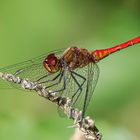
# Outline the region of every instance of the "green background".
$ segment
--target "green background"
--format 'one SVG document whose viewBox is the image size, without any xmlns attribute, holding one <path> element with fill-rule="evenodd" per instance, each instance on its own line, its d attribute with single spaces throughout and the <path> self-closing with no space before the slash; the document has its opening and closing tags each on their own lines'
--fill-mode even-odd
<svg viewBox="0 0 140 140">
<path fill-rule="evenodd" d="M 27 60 L 50 51 L 75 45 L 90 50 L 105 48 L 113 46 L 126 41 L 140 35 L 140 0 L 88 0 L 87 1 L 81 0 L 9 0 L 0 0 L 0 67 L 2 67 L 19 62 Z M 100 77 L 93 97 L 88 109 L 87 114 L 93 118 L 103 135 L 103 140 L 138 140 L 140 136 L 140 64 L 140 43 L 110 56 L 98 64 L 100 68 Z M 0 90 L 0 140 L 63 140 L 70 139 L 74 130 L 71 128 L 66 127 L 72 125 L 72 121 L 65 118 L 60 118 L 57 112 L 57 108 L 55 105 L 33 93 L 18 90 Z"/>
</svg>

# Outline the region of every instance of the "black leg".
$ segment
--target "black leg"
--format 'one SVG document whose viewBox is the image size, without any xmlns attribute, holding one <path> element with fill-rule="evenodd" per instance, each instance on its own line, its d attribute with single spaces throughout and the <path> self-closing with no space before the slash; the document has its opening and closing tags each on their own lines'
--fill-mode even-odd
<svg viewBox="0 0 140 140">
<path fill-rule="evenodd" d="M 55 81 L 61 74 L 60 72 L 59 74 L 54 77 L 54 78 L 50 80 L 46 80 L 39 83 L 40 84 L 50 82 Z M 49 74 L 45 76 L 44 77 L 44 78 L 48 76 L 51 76 L 52 74 L 49 75 Z M 42 77 L 42 79 L 43 79 L 43 78 Z"/>
<path fill-rule="evenodd" d="M 54 91 L 48 93 L 55 93 L 63 91 L 66 89 L 66 80 L 65 71 L 63 71 L 61 75 L 62 78 L 60 78 L 59 82 L 57 84 L 61 83 L 63 77 L 63 79 L 64 81 L 63 86 L 61 89 Z"/>
<path fill-rule="evenodd" d="M 63 71 L 62 73 L 60 73 L 55 77 L 51 80 L 45 82 L 50 82 L 56 80 L 58 77 L 59 79 L 59 75 L 60 77 L 59 81 L 53 84 L 46 87 L 44 88 L 47 89 L 54 86 L 59 84 L 60 83 L 61 83 L 63 75 Z"/>
<path fill-rule="evenodd" d="M 79 74 L 73 71 L 70 72 L 80 77 L 84 80 L 86 81 L 86 78 Z"/>
<path fill-rule="evenodd" d="M 82 123 L 85 113 L 86 109 L 87 99 L 89 92 L 89 79 L 88 78 L 87 83 L 86 87 L 87 85 L 86 89 L 84 101 L 83 109 L 82 114 L 82 118 L 81 123 Z"/>
<path fill-rule="evenodd" d="M 50 73 L 48 74 L 47 74 L 38 79 L 36 82 L 38 82 L 43 79 L 53 74 Z"/>
<path fill-rule="evenodd" d="M 91 77 L 90 73 L 89 69 L 90 70 L 88 66 L 88 71 L 87 82 L 85 94 L 84 101 L 83 109 L 82 113 L 81 126 L 82 124 L 85 113 L 87 105 L 87 101 L 88 103 L 87 99 L 90 93 L 89 94 L 90 90 L 89 88 L 90 86 L 90 75 Z"/>
<path fill-rule="evenodd" d="M 83 89 L 78 89 L 75 93 L 74 96 L 72 96 L 73 99 L 75 95 L 78 93 L 78 94 L 75 100 L 73 103 L 73 105 L 76 103 L 82 91 L 82 90 Z M 82 86 L 85 82 L 85 81 L 80 85 Z M 79 94 L 78 92 L 80 90 Z"/>
<path fill-rule="evenodd" d="M 86 78 L 72 71 L 71 72 L 72 78 L 73 78 L 75 82 L 78 86 L 79 87 L 75 93 L 73 94 L 72 99 L 73 101 L 73 99 L 76 95 L 78 93 L 78 96 L 76 98 L 73 104 L 74 105 L 77 101 L 82 91 L 82 87 L 86 80 Z M 73 74 L 74 74 L 79 77 L 83 79 L 84 80 L 80 85 L 77 80 L 74 76 Z M 79 94 L 78 92 L 79 90 L 80 90 Z"/>
</svg>

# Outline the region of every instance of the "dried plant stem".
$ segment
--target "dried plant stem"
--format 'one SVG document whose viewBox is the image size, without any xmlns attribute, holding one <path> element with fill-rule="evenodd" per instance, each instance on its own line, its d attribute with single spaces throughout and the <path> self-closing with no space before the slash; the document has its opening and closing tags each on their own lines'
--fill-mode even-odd
<svg viewBox="0 0 140 140">
<path fill-rule="evenodd" d="M 26 79 L 22 79 L 11 74 L 3 73 L 0 72 L 0 78 L 1 78 L 9 82 L 16 83 L 14 84 L 19 84 L 23 89 L 28 90 L 35 91 L 38 95 L 43 97 L 47 99 L 61 107 L 64 112 L 67 116 L 69 118 L 74 120 L 74 124 L 73 127 L 77 128 L 81 131 L 85 138 L 85 139 L 100 140 L 101 140 L 101 135 L 99 131 L 95 125 L 93 120 L 89 117 L 82 118 L 82 111 L 77 110 L 79 109 L 73 108 L 71 106 L 71 100 L 68 98 L 64 98 L 60 96 L 59 96 L 55 93 L 51 93 L 45 89 L 42 85 L 35 82 L 30 81 Z M 82 123 L 81 124 L 81 119 L 82 119 Z"/>
</svg>

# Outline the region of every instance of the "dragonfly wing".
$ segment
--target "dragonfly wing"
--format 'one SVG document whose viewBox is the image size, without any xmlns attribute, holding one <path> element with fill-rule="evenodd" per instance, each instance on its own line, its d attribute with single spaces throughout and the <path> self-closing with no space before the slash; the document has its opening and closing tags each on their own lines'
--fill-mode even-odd
<svg viewBox="0 0 140 140">
<path fill-rule="evenodd" d="M 77 108 L 84 111 L 82 112 L 85 113 L 85 111 L 90 101 L 92 95 L 94 91 L 96 84 L 98 80 L 99 73 L 99 69 L 97 65 L 95 64 L 89 64 L 89 65 L 82 68 L 79 68 L 71 72 L 67 71 L 65 76 L 66 78 L 66 88 L 60 92 L 59 91 L 60 96 L 65 97 L 69 97 L 72 101 L 72 102 L 71 106 Z M 63 83 L 62 81 L 61 85 Z"/>
<path fill-rule="evenodd" d="M 53 53 L 57 54 L 56 55 L 56 56 L 61 57 L 61 56 L 63 53 L 64 49 L 56 51 L 55 51 L 44 54 L 30 60 L 19 63 L 5 67 L 0 69 L 0 73 L 1 72 L 12 74 L 21 78 L 27 79 L 31 81 L 36 81 L 40 78 L 43 77 L 43 76 L 48 74 L 47 70 L 44 68 L 43 63 L 44 59 L 46 58 L 48 54 Z M 8 84 L 10 83 L 3 81 L 5 80 L 0 79 L 0 89 L 5 89 L 14 87 L 15 88 L 22 89 L 19 85 L 12 83 Z M 11 85 L 13 86 L 10 86 Z"/>
<path fill-rule="evenodd" d="M 88 72 L 87 85 L 86 89 L 87 87 L 86 91 L 85 96 L 85 109 L 86 109 L 91 99 L 93 94 L 98 81 L 99 75 L 99 68 L 97 64 L 91 64 L 90 66 L 89 64 Z"/>
<path fill-rule="evenodd" d="M 12 74 L 17 76 L 21 76 L 20 75 L 22 76 L 19 78 L 24 78 L 22 75 L 25 74 L 25 70 L 26 72 L 28 68 L 31 67 L 32 69 L 33 64 L 32 60 L 28 60 L 28 61 L 23 62 L 8 66 L 0 69 L 0 72 Z M 6 89 L 9 88 L 7 89 L 12 88 L 17 84 L 11 83 L 10 83 L 1 79 L 0 80 L 0 89 Z"/>
<path fill-rule="evenodd" d="M 83 110 L 83 114 L 84 114 L 86 110 L 92 96 L 98 80 L 99 74 L 99 69 L 97 65 L 98 64 L 94 64 L 92 63 L 90 64 L 81 71 L 83 71 L 82 73 L 82 77 L 83 75 L 86 79 L 86 80 L 82 87 L 82 91 L 80 92 L 79 90 L 79 95 L 77 94 L 73 101 L 73 105 L 78 107 Z M 77 70 L 77 73 L 81 74 L 80 70 L 79 73 Z M 81 83 L 79 79 L 78 81 L 80 83 Z"/>
</svg>

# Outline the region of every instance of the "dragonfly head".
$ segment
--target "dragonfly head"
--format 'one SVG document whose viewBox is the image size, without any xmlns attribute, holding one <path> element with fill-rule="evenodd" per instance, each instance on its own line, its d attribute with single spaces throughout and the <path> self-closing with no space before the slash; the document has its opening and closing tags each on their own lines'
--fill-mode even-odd
<svg viewBox="0 0 140 140">
<path fill-rule="evenodd" d="M 45 59 L 43 62 L 43 64 L 45 68 L 49 73 L 53 73 L 57 72 L 60 68 L 59 63 L 59 59 L 55 56 L 54 52 L 53 54 L 49 54 Z"/>
</svg>

